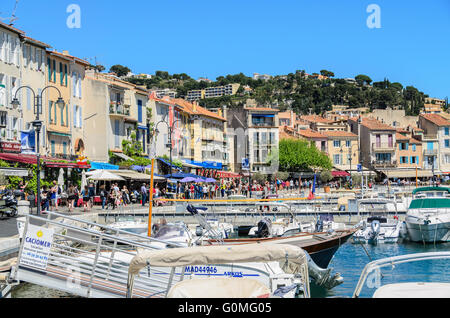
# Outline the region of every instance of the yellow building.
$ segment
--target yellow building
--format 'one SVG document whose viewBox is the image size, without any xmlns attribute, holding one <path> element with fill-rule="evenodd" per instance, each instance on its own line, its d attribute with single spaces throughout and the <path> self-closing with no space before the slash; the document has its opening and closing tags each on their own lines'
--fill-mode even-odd
<svg viewBox="0 0 450 318">
<path fill-rule="evenodd" d="M 350 132 L 342 131 L 323 131 L 320 133 L 327 137 L 328 147 L 327 145 L 328 155 L 331 160 L 333 165 L 336 169 L 343 170 L 356 170 L 357 166 L 359 163 L 358 136 Z"/>
<path fill-rule="evenodd" d="M 72 60 L 70 57 L 55 51 L 47 51 L 47 80 L 46 85 L 58 88 L 48 88 L 46 92 L 46 102 L 43 101 L 43 112 L 46 112 L 47 141 L 46 154 L 55 157 L 65 157 L 70 153 L 71 137 L 71 132 L 69 123 L 69 119 L 70 84 L 69 71 Z M 56 102 L 61 96 L 65 103 L 63 106 L 58 106 Z"/>
</svg>

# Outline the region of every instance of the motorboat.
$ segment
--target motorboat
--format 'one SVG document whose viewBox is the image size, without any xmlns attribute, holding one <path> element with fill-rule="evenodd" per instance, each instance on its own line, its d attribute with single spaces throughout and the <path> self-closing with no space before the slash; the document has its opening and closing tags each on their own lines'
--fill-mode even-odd
<svg viewBox="0 0 450 318">
<path fill-rule="evenodd" d="M 388 276 L 392 278 L 393 282 L 382 285 L 383 280 L 382 277 L 388 277 L 385 272 L 383 276 L 382 270 L 386 271 L 390 269 L 393 273 L 396 267 L 400 264 L 423 261 L 432 262 L 444 262 L 446 265 L 450 259 L 450 251 L 438 252 L 418 253 L 385 258 L 373 261 L 366 265 L 361 274 L 360 278 L 353 294 L 353 298 L 359 298 L 362 292 L 368 290 L 368 294 L 372 294 L 372 298 L 450 298 L 450 282 L 427 282 L 422 279 L 418 280 L 411 277 L 398 276 L 393 274 Z M 428 277 L 435 277 L 433 274 Z"/>
<path fill-rule="evenodd" d="M 450 188 L 444 187 L 421 187 L 412 191 L 413 199 L 408 209 L 405 221 L 409 240 L 415 242 L 431 243 L 442 242 L 446 242 L 450 241 Z"/>
<path fill-rule="evenodd" d="M 300 222 L 295 216 L 290 205 L 277 202 L 262 202 L 260 203 L 256 203 L 256 206 L 261 218 L 257 225 L 251 228 L 248 233 L 248 237 L 278 237 L 307 232 L 311 232 L 315 227 L 314 222 Z M 277 214 L 282 214 L 281 208 L 285 208 L 287 217 L 281 217 L 275 215 Z M 274 213 L 273 220 L 266 215 L 272 212 Z"/>
<path fill-rule="evenodd" d="M 127 297 L 132 298 L 135 292 L 135 279 L 141 271 L 145 272 L 148 267 L 153 272 L 161 271 L 165 268 L 170 268 L 174 276 L 183 273 L 183 277 L 169 289 L 165 296 L 169 298 L 267 298 L 272 297 L 295 298 L 310 298 L 309 290 L 308 261 L 305 252 L 299 247 L 274 245 L 256 245 L 197 247 L 157 250 L 138 253 L 129 263 L 127 291 Z"/>
<path fill-rule="evenodd" d="M 401 231 L 404 226 L 403 222 L 400 222 L 396 213 L 392 218 L 387 217 L 389 212 L 396 212 L 396 205 L 394 201 L 378 198 L 371 198 L 367 199 L 362 199 L 358 200 L 358 214 L 362 219 L 362 215 L 369 214 L 369 217 L 360 221 L 355 227 L 358 228 L 352 238 L 353 243 L 366 243 L 370 244 L 387 243 L 397 243 L 401 235 Z M 395 210 L 391 210 L 393 206 Z"/>
</svg>

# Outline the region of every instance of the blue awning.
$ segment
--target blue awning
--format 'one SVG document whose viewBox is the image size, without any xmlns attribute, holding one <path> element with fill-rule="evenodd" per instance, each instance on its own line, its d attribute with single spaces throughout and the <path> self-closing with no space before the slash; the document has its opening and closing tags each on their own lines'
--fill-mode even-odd
<svg viewBox="0 0 450 318">
<path fill-rule="evenodd" d="M 160 161 L 164 163 L 169 166 L 171 166 L 176 169 L 181 170 L 179 167 L 173 164 L 172 164 L 168 161 L 162 158 L 156 158 Z"/>
<path fill-rule="evenodd" d="M 207 161 L 203 162 L 203 167 L 207 169 L 215 169 L 222 170 L 222 163 L 211 161 Z"/>
<path fill-rule="evenodd" d="M 94 170 L 119 170 L 119 166 L 110 164 L 108 163 L 96 162 L 92 162 L 91 160 L 90 165 L 91 165 L 91 169 L 89 169 L 89 171 Z"/>
</svg>

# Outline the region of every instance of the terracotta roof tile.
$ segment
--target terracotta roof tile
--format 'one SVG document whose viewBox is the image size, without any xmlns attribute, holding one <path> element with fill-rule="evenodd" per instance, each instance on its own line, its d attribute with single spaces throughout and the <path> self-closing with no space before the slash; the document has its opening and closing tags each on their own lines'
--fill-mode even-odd
<svg viewBox="0 0 450 318">
<path fill-rule="evenodd" d="M 384 123 L 383 123 L 372 117 L 364 117 L 363 119 L 362 117 L 362 121 L 361 125 L 366 127 L 371 130 L 386 130 L 395 131 L 397 130 L 393 127 Z M 349 120 L 358 122 L 358 117 L 354 117 L 349 119 Z"/>
<path fill-rule="evenodd" d="M 324 135 L 316 131 L 309 129 L 305 129 L 307 130 L 300 130 L 298 133 L 302 136 L 306 138 L 316 138 L 327 139 L 327 136 Z"/>
<path fill-rule="evenodd" d="M 334 122 L 335 121 L 316 115 L 303 115 L 305 116 L 300 116 L 301 119 L 308 122 L 312 122 L 325 123 L 330 124 Z"/>
<path fill-rule="evenodd" d="M 438 126 L 450 126 L 450 121 L 443 117 L 437 114 L 421 114 L 420 117 L 422 117 L 429 121 Z"/>
<path fill-rule="evenodd" d="M 350 132 L 344 131 L 322 131 L 321 133 L 326 136 L 329 137 L 353 137 L 357 138 L 358 136 L 355 134 Z"/>
</svg>

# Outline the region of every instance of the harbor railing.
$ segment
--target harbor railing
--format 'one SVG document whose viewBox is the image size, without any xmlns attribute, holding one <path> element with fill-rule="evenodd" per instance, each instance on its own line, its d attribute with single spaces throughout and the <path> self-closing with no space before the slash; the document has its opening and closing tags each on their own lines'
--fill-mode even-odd
<svg viewBox="0 0 450 318">
<path fill-rule="evenodd" d="M 126 297 L 129 261 L 136 255 L 138 250 L 155 250 L 154 243 L 163 243 L 176 247 L 180 247 L 180 245 L 159 240 L 151 237 L 147 237 L 53 212 L 48 212 L 47 217 L 43 216 L 28 215 L 18 257 L 17 265 L 12 268 L 10 281 L 23 281 L 62 291 L 74 295 L 85 297 L 99 297 L 103 298 L 116 297 Z M 170 269 L 164 270 L 152 268 L 147 268 L 142 270 L 139 276 L 135 280 L 133 297 L 164 297 L 173 284 L 177 283 L 182 277 L 181 273 L 171 273 Z M 53 229 L 53 235 L 52 242 L 45 268 L 38 267 L 23 260 L 29 250 L 23 247 L 29 235 L 28 230 L 30 225 L 37 226 L 42 229 Z"/>
</svg>

